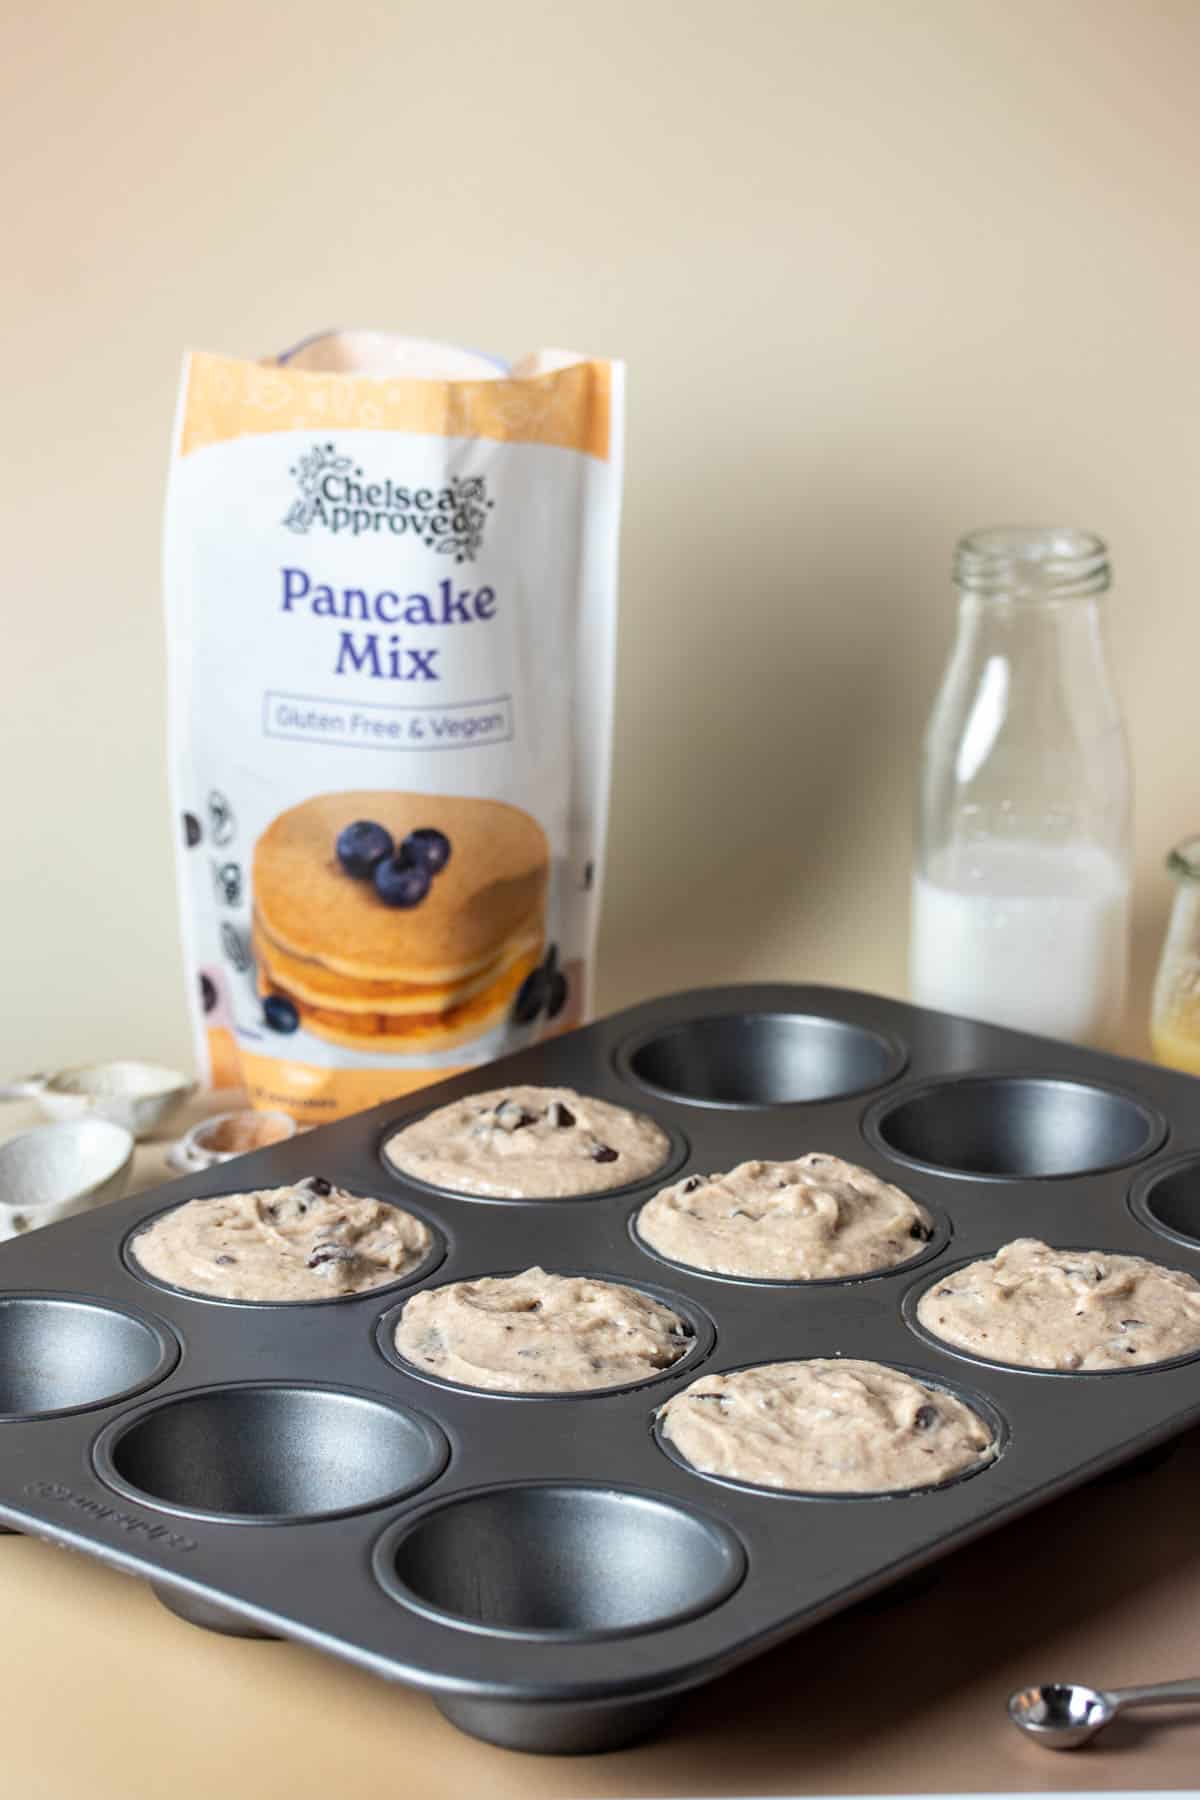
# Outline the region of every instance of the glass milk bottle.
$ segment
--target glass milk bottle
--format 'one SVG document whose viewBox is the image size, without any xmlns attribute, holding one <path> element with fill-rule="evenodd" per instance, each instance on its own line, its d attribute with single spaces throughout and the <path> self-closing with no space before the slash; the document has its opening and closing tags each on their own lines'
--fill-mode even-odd
<svg viewBox="0 0 1200 1800">
<path fill-rule="evenodd" d="M 958 543 L 954 573 L 959 595 L 958 633 L 924 739 L 912 908 L 909 985 L 916 1003 L 1053 1037 L 1112 1048 L 1120 1030 L 1125 999 L 1130 909 L 1130 768 L 1123 726 L 1105 651 L 1101 598 L 1111 582 L 1107 551 L 1100 538 L 1080 530 L 1049 528 L 1004 528 L 973 532 Z"/>
</svg>

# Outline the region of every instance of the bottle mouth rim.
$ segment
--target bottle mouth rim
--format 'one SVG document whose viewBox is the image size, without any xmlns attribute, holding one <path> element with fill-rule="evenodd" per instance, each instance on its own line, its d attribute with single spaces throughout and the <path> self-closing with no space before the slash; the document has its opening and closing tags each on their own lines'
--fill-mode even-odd
<svg viewBox="0 0 1200 1800">
<path fill-rule="evenodd" d="M 1167 868 L 1172 875 L 1180 879 L 1192 882 L 1200 882 L 1200 832 L 1183 840 L 1169 851 L 1166 861 Z"/>
<path fill-rule="evenodd" d="M 1110 586 L 1111 574 L 1107 546 L 1097 534 L 1073 527 L 1028 525 L 984 528 L 967 533 L 955 547 L 954 580 L 962 590 L 979 594 L 1010 597 L 1074 597 L 1101 593 Z"/>
</svg>

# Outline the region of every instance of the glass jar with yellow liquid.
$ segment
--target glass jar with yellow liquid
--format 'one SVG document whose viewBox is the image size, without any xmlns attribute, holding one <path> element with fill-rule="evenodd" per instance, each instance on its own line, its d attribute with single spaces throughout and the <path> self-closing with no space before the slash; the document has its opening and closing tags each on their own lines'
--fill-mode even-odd
<svg viewBox="0 0 1200 1800">
<path fill-rule="evenodd" d="M 1154 990 L 1151 1027 L 1152 1046 L 1156 1060 L 1168 1066 L 1200 1076 L 1200 833 L 1175 846 L 1166 864 L 1176 883 L 1176 892 Z"/>
</svg>

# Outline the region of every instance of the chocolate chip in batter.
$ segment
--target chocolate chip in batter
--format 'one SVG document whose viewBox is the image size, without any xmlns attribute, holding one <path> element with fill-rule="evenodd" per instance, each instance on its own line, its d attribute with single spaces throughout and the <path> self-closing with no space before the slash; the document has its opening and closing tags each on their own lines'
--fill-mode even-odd
<svg viewBox="0 0 1200 1800">
<path fill-rule="evenodd" d="M 236 1257 L 231 1254 L 225 1253 L 217 1255 L 214 1259 L 215 1263 L 222 1266 L 231 1265 L 236 1262 Z"/>
<path fill-rule="evenodd" d="M 348 1265 L 359 1260 L 359 1253 L 354 1247 L 330 1242 L 322 1242 L 314 1246 L 307 1259 L 307 1268 L 317 1269 L 336 1264 Z"/>
<path fill-rule="evenodd" d="M 325 1178 L 317 1176 L 310 1176 L 298 1185 L 310 1191 L 320 1197 L 328 1197 L 333 1191 L 333 1184 Z"/>
<path fill-rule="evenodd" d="M 930 1242 L 934 1235 L 932 1227 L 918 1220 L 913 1222 L 909 1235 L 912 1240 L 924 1243 Z"/>
<path fill-rule="evenodd" d="M 935 1427 L 940 1421 L 940 1414 L 934 1406 L 927 1404 L 919 1407 L 914 1416 L 914 1429 L 918 1431 L 926 1431 Z"/>
<path fill-rule="evenodd" d="M 619 1155 L 617 1150 L 601 1142 L 597 1141 L 590 1152 L 592 1160 L 598 1163 L 608 1163 L 616 1161 Z"/>
<path fill-rule="evenodd" d="M 699 1175 L 692 1175 L 687 1178 L 683 1184 L 682 1191 L 686 1195 L 694 1192 L 704 1184 L 704 1178 Z"/>
<path fill-rule="evenodd" d="M 562 1103 L 556 1100 L 552 1102 L 547 1110 L 547 1118 L 550 1124 L 556 1129 L 565 1129 L 573 1127 L 576 1122 L 575 1114 Z"/>
</svg>

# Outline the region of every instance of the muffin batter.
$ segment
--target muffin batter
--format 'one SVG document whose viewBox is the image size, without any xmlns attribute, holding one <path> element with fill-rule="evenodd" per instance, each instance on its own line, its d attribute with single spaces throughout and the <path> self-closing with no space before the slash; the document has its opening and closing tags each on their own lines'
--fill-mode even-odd
<svg viewBox="0 0 1200 1800">
<path fill-rule="evenodd" d="M 690 1175 L 654 1196 L 638 1214 L 637 1232 L 648 1245 L 673 1261 L 721 1274 L 791 1281 L 859 1275 L 909 1261 L 934 1236 L 931 1216 L 904 1192 L 858 1166 L 831 1155 L 812 1152 L 791 1162 L 747 1161 L 726 1174 Z"/>
<path fill-rule="evenodd" d="M 919 1321 L 932 1334 L 979 1357 L 1024 1367 L 1065 1371 L 1116 1370 L 1143 1366 L 1200 1350 L 1200 1285 L 1191 1276 L 1133 1256 L 1094 1251 L 1058 1250 L 1028 1237 L 1005 1245 L 990 1259 L 978 1261 L 944 1278 L 924 1294 L 916 1310 Z"/>
<path fill-rule="evenodd" d="M 651 1176 L 665 1164 L 671 1145 L 666 1133 L 649 1118 L 567 1088 L 515 1087 L 464 1096 L 393 1134 L 384 1149 L 395 1169 L 435 1186 L 475 1195 L 515 1198 L 547 1198 L 599 1193 Z"/>
<path fill-rule="evenodd" d="M 636 1289 L 584 1277 L 550 1274 L 536 1267 L 514 1276 L 462 1281 L 415 1294 L 404 1307 L 395 1335 L 395 1346 L 411 1364 L 449 1381 L 481 1389 L 520 1392 L 585 1391 L 639 1382 L 672 1365 L 689 1350 L 694 1334 L 690 1325 L 664 1305 Z"/>
<path fill-rule="evenodd" d="M 320 1177 L 310 1177 L 291 1186 L 194 1200 L 164 1213 L 130 1243 L 134 1258 L 149 1274 L 183 1289 L 230 1299 L 261 1301 L 309 1301 L 368 1291 L 393 1281 L 418 1265 L 431 1247 L 431 1233 L 419 1219 L 391 1204 L 346 1193 Z"/>
<path fill-rule="evenodd" d="M 787 1491 L 806 1493 L 884 1493 L 935 1486 L 995 1456 L 996 1446 L 987 1424 L 963 1402 L 900 1371 L 871 1362 L 836 1359 L 815 1359 L 767 1364 L 728 1374 L 706 1374 L 670 1399 L 659 1411 L 662 1433 L 692 1466 L 705 1473 Z"/>
</svg>

